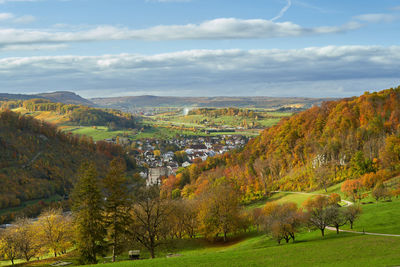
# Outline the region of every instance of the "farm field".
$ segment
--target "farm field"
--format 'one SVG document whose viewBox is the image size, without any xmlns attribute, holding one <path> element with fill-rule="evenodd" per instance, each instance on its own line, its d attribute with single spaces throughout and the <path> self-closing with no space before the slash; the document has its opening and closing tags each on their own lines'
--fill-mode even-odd
<svg viewBox="0 0 400 267">
<path fill-rule="evenodd" d="M 175 111 L 163 113 L 151 116 L 145 116 L 145 122 L 151 124 L 183 126 L 186 127 L 194 127 L 204 129 L 215 127 L 249 128 L 260 129 L 272 126 L 279 122 L 280 119 L 284 117 L 288 117 L 293 114 L 289 112 L 282 112 L 266 110 L 256 110 L 259 116 L 251 117 L 243 115 L 224 115 L 214 116 L 210 114 L 201 114 L 201 115 L 189 113 L 185 114 L 179 109 Z M 252 109 L 243 109 L 247 112 L 252 112 Z M 216 111 L 217 109 L 211 110 Z"/>
<path fill-rule="evenodd" d="M 151 116 L 146 116 L 140 117 L 141 123 L 147 126 L 140 130 L 131 131 L 129 130 L 112 130 L 105 126 L 79 126 L 70 122 L 67 115 L 63 115 L 50 111 L 42 111 L 30 112 L 23 108 L 16 108 L 13 111 L 32 116 L 37 119 L 43 120 L 50 123 L 56 124 L 61 130 L 80 135 L 85 135 L 92 138 L 96 141 L 113 138 L 117 136 L 123 136 L 135 140 L 151 138 L 158 139 L 166 139 L 176 137 L 177 135 L 196 136 L 211 136 L 227 134 L 230 135 L 243 135 L 251 137 L 258 135 L 262 129 L 275 125 L 283 118 L 292 115 L 288 112 L 277 112 L 266 110 L 257 111 L 264 116 L 258 119 L 249 119 L 245 117 L 237 116 L 221 116 L 215 117 L 200 115 L 183 115 L 182 110 L 171 111 Z M 219 128 L 218 132 L 204 132 L 211 128 Z M 243 127 L 243 122 L 255 126 L 249 127 Z"/>
</svg>

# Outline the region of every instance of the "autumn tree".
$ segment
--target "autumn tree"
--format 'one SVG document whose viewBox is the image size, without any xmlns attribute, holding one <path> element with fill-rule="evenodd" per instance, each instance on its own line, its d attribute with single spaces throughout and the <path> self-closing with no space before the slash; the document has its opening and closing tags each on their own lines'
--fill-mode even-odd
<svg viewBox="0 0 400 267">
<path fill-rule="evenodd" d="M 317 197 L 311 197 L 307 200 L 305 202 L 303 205 L 307 211 L 308 213 L 308 222 L 311 226 L 316 228 L 320 230 L 321 232 L 322 237 L 324 237 L 324 232 L 326 227 L 331 223 L 329 215 L 326 209 L 329 205 L 329 201 L 328 197 L 320 195 L 315 196 Z"/>
<path fill-rule="evenodd" d="M 73 194 L 73 206 L 75 230 L 78 251 L 80 255 L 80 261 L 83 263 L 97 263 L 97 255 L 104 250 L 104 241 L 105 233 L 103 213 L 103 198 L 99 187 L 98 176 L 95 165 L 92 163 L 84 163 L 79 171 L 80 175 L 78 181 L 75 186 Z"/>
<path fill-rule="evenodd" d="M 360 200 L 364 197 L 364 193 L 363 195 L 364 188 L 360 179 L 355 179 L 353 180 L 348 180 L 343 183 L 341 187 L 341 191 L 344 192 L 347 196 L 351 197 L 353 201 Z"/>
<path fill-rule="evenodd" d="M 327 192 L 327 188 L 332 180 L 332 173 L 328 166 L 321 166 L 315 170 L 314 173 L 314 177 L 318 185 L 321 187 Z"/>
<path fill-rule="evenodd" d="M 240 215 L 239 196 L 237 191 L 226 181 L 222 181 L 221 183 L 215 185 L 207 191 L 202 194 L 200 201 L 199 212 L 198 216 L 200 225 L 199 226 L 202 233 L 208 237 L 218 237 L 219 233 L 223 235 L 223 240 L 226 241 L 228 233 L 234 232 L 237 228 L 237 224 L 240 220 Z"/>
<path fill-rule="evenodd" d="M 126 168 L 124 160 L 120 158 L 111 161 L 109 171 L 103 181 L 104 193 L 105 199 L 104 203 L 105 225 L 108 235 L 108 241 L 112 248 L 112 261 L 115 262 L 115 257 L 120 251 L 123 241 L 122 236 L 126 231 L 126 227 L 130 222 L 129 210 L 131 206 L 131 197 L 128 188 L 128 181 L 125 175 Z"/>
<path fill-rule="evenodd" d="M 256 227 L 257 231 L 259 231 L 260 225 L 263 223 L 264 219 L 264 213 L 262 208 L 254 208 L 252 211 L 252 221 L 253 223 Z"/>
<path fill-rule="evenodd" d="M 23 258 L 28 262 L 32 258 L 38 255 L 42 244 L 41 241 L 42 241 L 39 230 L 34 224 L 32 220 L 25 218 L 20 218 L 15 221 L 13 225 L 16 229 L 17 241 L 17 246 L 20 253 Z"/>
<path fill-rule="evenodd" d="M 16 227 L 10 227 L 0 232 L 0 254 L 4 255 L 5 259 L 7 259 L 11 261 L 12 265 L 14 265 L 14 261 L 21 255 L 18 246 L 18 233 Z"/>
<path fill-rule="evenodd" d="M 37 222 L 35 222 L 35 229 L 37 229 L 38 234 L 37 238 L 41 241 L 43 247 L 44 247 L 56 257 L 60 254 L 64 252 L 72 246 L 72 221 L 70 217 L 63 214 L 61 209 L 49 209 L 40 215 Z"/>
<path fill-rule="evenodd" d="M 341 203 L 341 196 L 339 194 L 335 193 L 332 193 L 328 196 L 329 200 L 328 198 L 329 205 L 338 205 L 339 203 L 340 201 Z"/>
<path fill-rule="evenodd" d="M 135 202 L 132 209 L 132 220 L 133 222 L 130 226 L 130 230 L 135 240 L 142 244 L 150 252 L 151 258 L 155 258 L 155 250 L 162 242 L 161 237 L 165 235 L 165 224 L 171 211 L 168 200 L 160 198 L 160 191 L 157 185 L 146 188 L 142 188 L 135 197 Z"/>
<path fill-rule="evenodd" d="M 172 211 L 168 217 L 168 227 L 170 230 L 171 237 L 181 238 L 185 235 L 193 239 L 197 234 L 198 224 L 197 216 L 198 212 L 198 201 L 191 199 L 181 199 L 179 200 L 175 200 L 170 202 Z"/>
<path fill-rule="evenodd" d="M 264 215 L 264 219 L 263 224 L 265 230 L 280 244 L 281 240 L 284 239 L 287 244 L 291 238 L 295 242 L 295 234 L 298 232 L 304 221 L 304 214 L 300 211 L 295 203 L 287 203 L 279 204 L 275 202 L 271 202 L 266 205 L 263 210 Z"/>
<path fill-rule="evenodd" d="M 376 184 L 372 192 L 372 196 L 378 201 L 381 199 L 391 198 L 391 194 L 388 189 L 384 184 L 380 182 L 381 183 Z"/>
</svg>

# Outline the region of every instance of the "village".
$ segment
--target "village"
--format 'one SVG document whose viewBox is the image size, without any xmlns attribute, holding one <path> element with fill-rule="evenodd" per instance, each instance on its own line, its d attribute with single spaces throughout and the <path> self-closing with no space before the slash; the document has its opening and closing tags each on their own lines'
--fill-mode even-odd
<svg viewBox="0 0 400 267">
<path fill-rule="evenodd" d="M 147 185 L 159 184 L 162 178 L 176 173 L 179 168 L 184 168 L 189 166 L 195 162 L 205 161 L 208 157 L 212 157 L 234 149 L 238 149 L 247 144 L 250 138 L 243 135 L 227 135 L 205 136 L 192 136 L 180 135 L 176 137 L 168 140 L 154 139 L 130 140 L 129 138 L 121 137 L 105 140 L 109 142 L 118 143 L 126 147 L 130 147 L 130 153 L 135 156 L 138 167 L 141 168 L 140 176 L 145 179 Z"/>
</svg>

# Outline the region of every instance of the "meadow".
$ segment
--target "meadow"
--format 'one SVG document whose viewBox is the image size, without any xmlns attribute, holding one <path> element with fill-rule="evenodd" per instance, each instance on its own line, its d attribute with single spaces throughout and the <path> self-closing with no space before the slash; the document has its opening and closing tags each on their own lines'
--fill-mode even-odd
<svg viewBox="0 0 400 267">
<path fill-rule="evenodd" d="M 120 256 L 117 263 L 110 263 L 110 257 L 99 257 L 99 262 L 103 266 L 230 266 L 375 266 L 392 266 L 400 264 L 400 237 L 373 236 L 349 233 L 343 233 L 337 234 L 333 231 L 327 231 L 326 236 L 322 238 L 319 231 L 310 231 L 306 228 L 296 235 L 296 242 L 278 244 L 267 235 L 261 232 L 252 231 L 231 238 L 227 243 L 219 242 L 212 243 L 200 237 L 195 239 L 177 239 L 171 240 L 161 246 L 158 250 L 155 259 L 150 259 L 147 251 L 142 248 L 131 248 L 141 250 L 141 260 L 129 261 L 127 252 Z M 354 225 L 354 230 L 382 233 L 400 234 L 400 199 L 394 199 L 389 202 L 381 202 L 369 204 L 360 204 L 363 211 L 362 215 Z M 325 192 L 320 190 L 307 194 L 302 194 L 286 192 L 276 192 L 270 198 L 247 205 L 248 210 L 257 207 L 263 207 L 268 201 L 289 202 L 295 202 L 300 206 L 307 198 Z M 60 260 L 77 264 L 77 259 L 73 253 L 59 258 L 51 258 L 27 265 L 31 266 L 48 266 L 49 263 Z M 328 192 L 340 192 L 340 184 L 328 187 Z M 0 265 L 4 265 L 8 262 L 2 261 Z M 350 227 L 341 227 L 345 229 Z"/>
</svg>

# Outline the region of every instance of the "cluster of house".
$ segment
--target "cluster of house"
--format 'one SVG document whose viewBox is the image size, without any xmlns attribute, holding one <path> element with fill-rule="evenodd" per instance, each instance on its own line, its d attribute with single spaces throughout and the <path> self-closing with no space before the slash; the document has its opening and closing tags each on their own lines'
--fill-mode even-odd
<svg viewBox="0 0 400 267">
<path fill-rule="evenodd" d="M 138 152 L 136 156 L 138 166 L 145 167 L 146 171 L 141 172 L 141 176 L 146 179 L 148 185 L 159 183 L 161 177 L 173 174 L 181 167 L 187 167 L 197 160 L 205 161 L 208 157 L 212 157 L 218 154 L 222 154 L 230 150 L 239 148 L 245 145 L 248 141 L 247 137 L 239 135 L 219 135 L 221 136 L 205 137 L 187 137 L 164 140 L 149 139 L 136 141 L 136 151 Z"/>
</svg>

